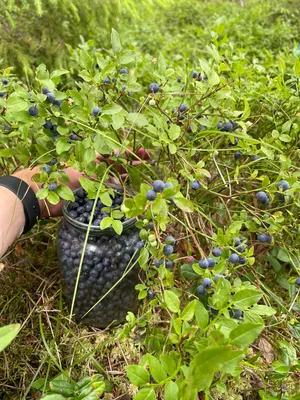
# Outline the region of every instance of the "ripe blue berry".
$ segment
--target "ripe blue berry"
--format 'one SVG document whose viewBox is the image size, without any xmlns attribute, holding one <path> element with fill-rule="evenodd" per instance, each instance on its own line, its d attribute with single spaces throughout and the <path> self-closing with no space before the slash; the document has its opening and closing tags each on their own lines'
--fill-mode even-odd
<svg viewBox="0 0 300 400">
<path fill-rule="evenodd" d="M 276 186 L 279 191 L 281 189 L 283 192 L 289 189 L 290 187 L 289 183 L 285 180 L 282 180 L 278 182 Z"/>
<path fill-rule="evenodd" d="M 256 194 L 256 196 L 257 200 L 264 205 L 267 205 L 269 202 L 269 198 L 265 191 L 261 191 Z"/>
<path fill-rule="evenodd" d="M 203 269 L 207 269 L 209 266 L 209 261 L 206 259 L 201 259 L 198 264 L 199 264 L 199 266 Z"/>
<path fill-rule="evenodd" d="M 200 285 L 199 285 L 196 290 L 197 294 L 200 295 L 204 295 L 206 294 L 206 290 L 204 286 Z"/>
<path fill-rule="evenodd" d="M 236 309 L 234 309 L 233 312 L 233 317 L 236 319 L 241 319 L 243 316 L 243 311 Z"/>
<path fill-rule="evenodd" d="M 223 124 L 223 131 L 228 132 L 229 132 L 233 130 L 233 126 L 232 122 L 227 122 Z"/>
<path fill-rule="evenodd" d="M 245 257 L 239 256 L 239 264 L 246 264 L 247 263 L 247 259 Z"/>
<path fill-rule="evenodd" d="M 224 279 L 224 275 L 220 274 L 216 274 L 214 277 L 214 282 L 217 282 L 220 277 L 223 277 Z"/>
<path fill-rule="evenodd" d="M 192 74 L 192 78 L 195 79 L 198 77 L 198 72 L 197 71 L 193 71 Z"/>
<path fill-rule="evenodd" d="M 198 180 L 194 180 L 191 184 L 191 189 L 196 190 L 200 189 L 201 187 L 201 185 Z"/>
<path fill-rule="evenodd" d="M 157 192 L 162 192 L 165 188 L 165 184 L 164 182 L 160 180 L 157 180 L 153 182 L 152 186 L 154 191 Z"/>
<path fill-rule="evenodd" d="M 52 166 L 56 164 L 57 163 L 57 159 L 56 158 L 52 158 L 52 159 L 49 163 L 50 166 Z"/>
<path fill-rule="evenodd" d="M 145 244 L 143 241 L 139 241 L 138 243 L 137 241 L 135 248 L 139 250 L 143 248 Z"/>
<path fill-rule="evenodd" d="M 238 264 L 239 262 L 239 256 L 236 254 L 234 253 L 230 255 L 229 260 L 230 262 L 234 264 Z"/>
<path fill-rule="evenodd" d="M 173 264 L 173 261 L 169 260 L 166 260 L 166 265 L 165 263 L 166 268 L 172 268 Z"/>
<path fill-rule="evenodd" d="M 46 94 L 47 99 L 49 103 L 53 104 L 55 100 L 55 95 L 53 93 L 49 92 Z"/>
<path fill-rule="evenodd" d="M 104 78 L 102 82 L 104 83 L 102 84 L 110 84 L 111 82 L 112 81 L 108 78 Z"/>
<path fill-rule="evenodd" d="M 157 193 L 153 190 L 149 190 L 146 192 L 146 196 L 147 200 L 152 201 L 156 199 L 157 195 Z"/>
<path fill-rule="evenodd" d="M 3 98 L 7 93 L 8 92 L 0 92 L 0 97 Z"/>
<path fill-rule="evenodd" d="M 93 108 L 92 113 L 93 116 L 96 117 L 100 114 L 101 116 L 101 108 L 97 106 Z"/>
<path fill-rule="evenodd" d="M 238 238 L 236 237 L 235 236 L 232 240 L 233 245 L 236 247 L 241 245 L 241 240 Z"/>
<path fill-rule="evenodd" d="M 174 187 L 173 186 L 173 184 L 169 182 L 166 182 L 165 185 L 165 189 L 168 188 Z"/>
<path fill-rule="evenodd" d="M 122 68 L 122 70 L 121 68 L 119 73 L 122 74 L 128 74 L 128 70 L 126 68 Z"/>
<path fill-rule="evenodd" d="M 185 112 L 187 109 L 187 105 L 183 103 L 183 104 L 180 105 L 179 110 L 181 112 Z"/>
<path fill-rule="evenodd" d="M 222 250 L 219 248 L 214 248 L 212 251 L 213 256 L 218 257 L 220 257 L 222 254 Z"/>
<path fill-rule="evenodd" d="M 48 187 L 49 191 L 55 191 L 57 188 L 57 184 L 53 183 L 50 183 Z"/>
<path fill-rule="evenodd" d="M 241 159 L 243 155 L 240 151 L 238 151 L 234 153 L 234 158 L 237 160 Z"/>
<path fill-rule="evenodd" d="M 166 256 L 167 256 L 171 255 L 174 251 L 174 247 L 171 245 L 168 244 L 164 246 L 163 250 L 163 254 Z"/>
<path fill-rule="evenodd" d="M 155 296 L 154 292 L 152 290 L 148 290 L 147 294 L 150 299 L 153 299 Z"/>
<path fill-rule="evenodd" d="M 257 161 L 259 158 L 259 156 L 257 155 L 253 155 L 251 158 L 252 161 Z"/>
<path fill-rule="evenodd" d="M 58 107 L 61 108 L 62 102 L 64 100 L 54 100 L 53 104 Z"/>
<path fill-rule="evenodd" d="M 44 87 L 43 89 L 42 87 L 42 92 L 45 96 L 46 95 L 51 92 L 50 91 L 48 88 Z"/>
<path fill-rule="evenodd" d="M 149 91 L 155 93 L 157 93 L 159 90 L 159 85 L 156 83 L 151 83 L 149 86 Z"/>
<path fill-rule="evenodd" d="M 165 240 L 165 244 L 166 243 L 170 244 L 175 245 L 176 241 L 174 237 L 172 236 L 167 236 Z"/>
<path fill-rule="evenodd" d="M 243 253 L 245 250 L 245 246 L 243 245 L 239 245 L 241 246 L 237 246 L 236 249 L 238 252 Z"/>
<path fill-rule="evenodd" d="M 46 165 L 42 167 L 42 170 L 46 172 L 48 174 L 52 173 L 51 172 L 51 167 L 47 165 Z"/>
<path fill-rule="evenodd" d="M 211 287 L 212 286 L 212 282 L 210 278 L 204 278 L 202 282 L 202 286 L 205 288 L 207 287 Z"/>
<path fill-rule="evenodd" d="M 222 131 L 223 129 L 223 123 L 222 122 L 218 122 L 217 127 L 218 130 Z"/>
<path fill-rule="evenodd" d="M 124 92 L 126 90 L 126 86 L 124 84 L 121 88 L 122 91 Z"/>
<path fill-rule="evenodd" d="M 68 137 L 72 140 L 77 141 L 80 139 L 78 135 L 74 133 L 73 133 Z"/>
<path fill-rule="evenodd" d="M 266 233 L 262 233 L 257 236 L 257 240 L 262 243 L 271 243 L 272 241 L 272 236 L 270 236 L 270 235 Z"/>
<path fill-rule="evenodd" d="M 8 84 L 8 80 L 6 78 L 2 78 L 2 81 L 3 85 L 7 85 Z"/>
<path fill-rule="evenodd" d="M 295 282 L 296 285 L 299 286 L 300 286 L 300 277 L 298 277 Z"/>
<path fill-rule="evenodd" d="M 32 107 L 29 107 L 28 111 L 29 115 L 34 116 L 32 117 L 36 117 L 37 116 L 39 112 L 37 108 L 34 106 L 30 106 Z"/>
<path fill-rule="evenodd" d="M 154 266 L 158 268 L 159 266 L 163 264 L 163 260 L 154 260 L 153 262 Z"/>
<path fill-rule="evenodd" d="M 209 264 L 209 268 L 213 268 L 216 264 L 216 260 L 213 258 L 207 258 L 207 260 Z"/>
<path fill-rule="evenodd" d="M 179 75 L 177 78 L 177 82 L 180 83 L 182 79 Z"/>
</svg>

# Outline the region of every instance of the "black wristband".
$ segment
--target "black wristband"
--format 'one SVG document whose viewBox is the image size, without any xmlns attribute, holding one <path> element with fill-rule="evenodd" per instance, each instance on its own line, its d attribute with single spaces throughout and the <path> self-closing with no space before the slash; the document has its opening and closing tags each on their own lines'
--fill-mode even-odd
<svg viewBox="0 0 300 400">
<path fill-rule="evenodd" d="M 4 176 L 0 178 L 0 186 L 5 187 L 11 191 L 16 194 L 16 196 L 20 199 L 22 203 L 24 208 L 25 220 L 25 224 L 24 228 L 23 233 L 24 234 L 31 230 L 34 225 L 35 225 L 36 221 L 40 216 L 40 209 L 38 200 L 34 192 L 30 186 L 19 178 L 12 176 Z"/>
</svg>

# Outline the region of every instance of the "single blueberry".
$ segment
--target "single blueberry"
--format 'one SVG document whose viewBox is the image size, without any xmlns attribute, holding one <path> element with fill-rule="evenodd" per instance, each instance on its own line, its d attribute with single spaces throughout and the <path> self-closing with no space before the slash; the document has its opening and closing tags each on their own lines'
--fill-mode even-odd
<svg viewBox="0 0 300 400">
<path fill-rule="evenodd" d="M 166 260 L 165 266 L 167 267 L 165 268 L 172 268 L 173 264 L 173 261 L 169 260 Z"/>
<path fill-rule="evenodd" d="M 159 180 L 155 180 L 152 185 L 153 190 L 156 192 L 162 192 L 165 188 L 165 183 L 163 181 Z"/>
<path fill-rule="evenodd" d="M 0 92 L 0 97 L 4 98 L 3 97 L 8 93 L 6 92 Z"/>
<path fill-rule="evenodd" d="M 209 264 L 209 268 L 213 268 L 216 264 L 216 260 L 213 258 L 207 258 L 207 260 Z"/>
<path fill-rule="evenodd" d="M 246 264 L 247 263 L 247 259 L 245 257 L 239 256 L 239 264 Z"/>
<path fill-rule="evenodd" d="M 38 107 L 32 106 L 30 108 L 29 106 L 28 112 L 30 116 L 36 117 L 39 113 L 38 109 L 36 108 Z"/>
<path fill-rule="evenodd" d="M 239 253 L 243 253 L 245 250 L 245 246 L 243 245 L 239 245 L 241 246 L 237 246 L 236 249 Z"/>
<path fill-rule="evenodd" d="M 219 248 L 214 248 L 212 251 L 213 256 L 218 257 L 220 257 L 222 254 L 222 250 Z"/>
<path fill-rule="evenodd" d="M 165 244 L 166 243 L 174 245 L 176 244 L 176 241 L 174 237 L 172 236 L 167 236 L 165 240 Z"/>
<path fill-rule="evenodd" d="M 64 100 L 54 100 L 53 104 L 58 107 L 61 108 L 62 102 Z"/>
<path fill-rule="evenodd" d="M 142 241 L 138 241 L 136 244 L 135 248 L 139 250 L 140 250 L 144 247 L 145 243 Z"/>
<path fill-rule="evenodd" d="M 194 180 L 191 184 L 190 187 L 191 185 L 191 189 L 196 190 L 200 189 L 201 187 L 201 185 L 198 180 Z"/>
<path fill-rule="evenodd" d="M 256 196 L 257 200 L 261 203 L 265 205 L 267 205 L 269 202 L 269 198 L 265 191 L 261 191 L 256 194 Z"/>
<path fill-rule="evenodd" d="M 159 85 L 156 83 L 151 83 L 149 86 L 149 91 L 155 93 L 157 93 L 159 90 Z"/>
<path fill-rule="evenodd" d="M 101 115 L 101 108 L 97 106 L 93 108 L 92 110 L 92 114 L 94 117 L 98 117 L 96 116 Z"/>
<path fill-rule="evenodd" d="M 177 82 L 180 83 L 182 79 L 179 75 L 177 78 Z"/>
<path fill-rule="evenodd" d="M 234 158 L 237 160 L 241 159 L 243 155 L 242 152 L 238 151 L 234 153 Z"/>
<path fill-rule="evenodd" d="M 300 277 L 298 277 L 295 282 L 296 285 L 299 286 L 300 286 Z"/>
<path fill-rule="evenodd" d="M 48 102 L 52 104 L 54 103 L 55 99 L 55 95 L 52 93 L 50 92 L 46 94 Z"/>
<path fill-rule="evenodd" d="M 241 240 L 238 238 L 236 237 L 235 236 L 232 240 L 233 245 L 236 247 L 241 245 Z"/>
<path fill-rule="evenodd" d="M 239 262 L 239 256 L 237 255 L 238 254 L 232 253 L 229 258 L 229 261 L 234 264 L 238 264 Z"/>
<path fill-rule="evenodd" d="M 289 183 L 285 180 L 282 180 L 278 182 L 276 186 L 279 191 L 281 189 L 283 192 L 289 189 L 290 187 Z"/>
<path fill-rule="evenodd" d="M 251 157 L 251 161 L 256 161 L 260 158 L 259 157 L 258 155 L 254 155 Z"/>
<path fill-rule="evenodd" d="M 174 251 L 174 247 L 172 245 L 168 244 L 164 246 L 163 250 L 163 254 L 167 256 L 171 255 Z"/>
<path fill-rule="evenodd" d="M 146 194 L 146 196 L 147 200 L 152 201 L 156 199 L 157 195 L 157 193 L 153 190 L 148 190 Z"/>
<path fill-rule="evenodd" d="M 230 139 L 228 142 L 228 145 L 233 146 L 237 146 L 237 145 L 239 141 L 239 139 L 235 137 L 234 140 L 233 144 Z"/>
<path fill-rule="evenodd" d="M 8 79 L 6 78 L 2 78 L 2 81 L 3 85 L 7 85 L 8 83 Z"/>
<path fill-rule="evenodd" d="M 122 91 L 124 92 L 126 90 L 126 86 L 124 84 L 121 88 Z"/>
<path fill-rule="evenodd" d="M 153 262 L 154 266 L 158 268 L 159 266 L 163 264 L 163 260 L 154 260 Z"/>
<path fill-rule="evenodd" d="M 45 96 L 46 95 L 51 92 L 50 91 L 48 88 L 44 87 L 43 89 L 42 87 L 42 92 Z"/>
<path fill-rule="evenodd" d="M 222 122 L 218 122 L 217 127 L 218 130 L 222 131 L 223 129 L 223 123 Z"/>
<path fill-rule="evenodd" d="M 50 183 L 48 186 L 49 191 L 55 191 L 57 188 L 57 184 L 55 183 Z"/>
<path fill-rule="evenodd" d="M 206 293 L 206 288 L 204 286 L 200 285 L 199 285 L 196 290 L 197 294 L 200 295 L 205 295 Z"/>
<path fill-rule="evenodd" d="M 110 84 L 111 82 L 110 78 L 104 78 L 102 82 L 104 83 L 102 84 Z"/>
<path fill-rule="evenodd" d="M 188 108 L 186 104 L 182 103 L 179 107 L 179 111 L 181 112 L 185 112 L 187 109 Z"/>
<path fill-rule="evenodd" d="M 152 290 L 148 290 L 147 294 L 150 299 L 153 299 L 155 296 L 154 292 Z"/>
<path fill-rule="evenodd" d="M 52 159 L 49 163 L 50 166 L 54 166 L 57 162 L 57 159 L 56 158 L 52 158 Z"/>
<path fill-rule="evenodd" d="M 204 278 L 201 285 L 205 288 L 207 287 L 211 287 L 212 286 L 212 282 L 211 279 L 206 277 L 207 278 Z"/>
<path fill-rule="evenodd" d="M 243 311 L 236 309 L 234 309 L 233 312 L 233 317 L 236 319 L 241 319 L 243 316 Z"/>
<path fill-rule="evenodd" d="M 42 167 L 42 170 L 46 172 L 48 174 L 52 173 L 51 172 L 51 167 L 48 165 L 46 165 Z"/>
<path fill-rule="evenodd" d="M 193 71 L 192 74 L 192 78 L 195 79 L 197 78 L 199 74 L 198 73 L 197 71 Z"/>
<path fill-rule="evenodd" d="M 233 126 L 232 122 L 227 122 L 223 124 L 223 131 L 228 132 L 229 132 L 233 130 Z"/>
<path fill-rule="evenodd" d="M 209 261 L 206 259 L 201 259 L 198 263 L 201 268 L 203 269 L 207 269 L 209 266 Z"/>
<path fill-rule="evenodd" d="M 68 137 L 72 140 L 77 141 L 80 139 L 78 135 L 74 133 L 73 133 Z"/>
<path fill-rule="evenodd" d="M 272 241 L 272 236 L 270 236 L 270 235 L 266 233 L 262 233 L 257 236 L 257 240 L 262 243 L 271 243 Z"/>
<path fill-rule="evenodd" d="M 121 68 L 119 74 L 128 74 L 128 70 L 126 68 L 122 68 L 122 70 Z"/>
<path fill-rule="evenodd" d="M 46 120 L 44 125 L 42 126 L 46 129 L 49 129 L 49 131 L 52 127 L 52 125 L 51 121 L 47 120 Z"/>
<path fill-rule="evenodd" d="M 165 187 L 165 189 L 170 188 L 174 186 L 172 183 L 168 182 L 166 182 L 165 185 L 164 189 Z"/>
</svg>

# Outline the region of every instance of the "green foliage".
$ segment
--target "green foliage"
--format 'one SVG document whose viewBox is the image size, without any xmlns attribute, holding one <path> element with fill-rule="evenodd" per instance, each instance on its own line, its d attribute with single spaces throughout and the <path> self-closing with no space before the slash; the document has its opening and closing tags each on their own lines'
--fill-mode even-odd
<svg viewBox="0 0 300 400">
<path fill-rule="evenodd" d="M 12 341 L 17 335 L 20 328 L 20 325 L 18 324 L 13 324 L 5 326 L 4 326 L 0 328 L 0 352 L 4 350 Z"/>
</svg>

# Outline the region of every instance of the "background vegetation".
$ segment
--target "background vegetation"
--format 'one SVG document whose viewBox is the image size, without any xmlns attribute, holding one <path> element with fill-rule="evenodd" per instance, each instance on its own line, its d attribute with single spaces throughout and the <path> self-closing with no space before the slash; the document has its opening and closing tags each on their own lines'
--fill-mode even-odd
<svg viewBox="0 0 300 400">
<path fill-rule="evenodd" d="M 134 144 L 150 148 L 155 165 L 148 164 L 136 172 L 129 170 L 136 192 L 143 196 L 151 183 L 157 177 L 172 181 L 176 189 L 172 195 L 183 195 L 187 202 L 178 201 L 176 210 L 165 196 L 151 215 L 144 201 L 127 204 L 127 213 L 140 213 L 157 224 L 158 246 L 148 245 L 148 257 L 160 257 L 165 227 L 178 240 L 173 270 L 151 267 L 143 284 L 138 287 L 142 304 L 136 320 L 131 314 L 125 326 L 101 332 L 76 325 L 70 321 L 61 296 L 55 246 L 57 221 L 42 221 L 37 229 L 19 240 L 3 261 L 0 278 L 1 324 L 22 323 L 17 337 L 1 355 L 0 386 L 1 399 L 32 399 L 49 390 L 49 382 L 57 376 L 72 383 L 84 377 L 101 374 L 105 380 L 105 399 L 130 399 L 139 391 L 137 399 L 176 399 L 177 385 L 184 394 L 189 383 L 193 389 L 184 399 L 276 399 L 299 399 L 299 290 L 294 283 L 300 274 L 299 229 L 299 99 L 300 55 L 299 8 L 296 1 L 247 1 L 243 7 L 240 2 L 162 1 L 109 1 L 3 0 L 0 5 L 1 40 L 0 47 L 2 75 L 10 81 L 0 89 L 10 94 L 0 100 L 3 109 L 0 138 L 2 171 L 9 174 L 18 166 L 28 166 L 38 158 L 44 164 L 52 158 L 46 154 L 51 150 L 58 159 L 90 173 L 93 167 L 80 156 L 80 144 L 68 145 L 65 122 L 72 120 L 71 129 L 88 139 L 90 148 L 97 150 L 93 141 L 94 129 L 114 138 L 116 130 L 123 138 L 120 148 Z M 196 287 L 204 276 L 213 276 L 187 264 L 187 256 L 193 256 L 196 260 L 209 254 L 215 245 L 225 248 L 225 252 L 217 270 L 228 275 L 228 283 L 218 283 L 208 298 L 199 297 L 207 312 L 207 322 L 199 319 Z M 50 108 L 40 91 L 45 82 L 52 84 L 58 99 L 75 98 L 75 107 Z M 235 266 L 228 263 L 228 256 L 233 250 L 232 239 L 237 236 L 244 240 L 246 264 Z M 233 318 L 232 308 L 239 290 L 250 290 L 255 299 L 245 301 L 243 322 Z M 175 358 L 180 353 L 179 367 L 166 376 L 161 371 L 161 353 Z M 46 117 L 59 124 L 61 137 L 56 144 L 43 127 Z M 98 125 L 92 125 L 90 113 L 96 103 L 106 110 Z M 221 348 L 229 351 L 229 346 L 240 348 L 235 361 L 222 359 Z M 229 333 L 240 326 L 245 327 L 245 347 Z M 205 349 L 216 348 L 220 359 L 204 364 Z M 261 190 L 268 193 L 271 205 L 264 207 L 256 201 L 256 193 Z M 217 128 L 219 122 L 237 121 L 236 131 L 225 132 Z M 119 31 L 123 52 L 116 51 L 117 42 L 111 43 L 111 28 Z M 273 237 L 271 245 L 258 243 L 257 235 L 266 231 Z M 40 116 L 35 121 L 26 114 L 31 104 L 39 106 Z M 282 179 L 288 180 L 290 188 L 283 198 L 276 184 Z M 175 112 L 183 101 L 189 110 L 181 121 Z M 153 81 L 162 85 L 157 95 L 149 93 L 148 86 Z M 202 189 L 194 193 L 190 186 L 194 179 L 201 181 Z M 111 87 L 103 87 L 102 79 L 108 76 L 117 82 Z M 206 386 L 208 365 L 212 365 L 212 385 Z M 124 64 L 131 74 L 120 78 L 118 71 Z M 203 81 L 192 80 L 193 70 L 202 73 Z M 201 368 L 197 372 L 193 362 L 199 351 Z M 169 137 L 166 118 L 171 118 L 174 131 Z M 121 87 L 124 83 L 130 93 L 120 99 Z M 154 300 L 147 297 L 148 288 L 156 294 Z M 138 380 L 129 371 L 141 373 Z M 147 383 L 149 368 L 153 378 Z M 128 135 L 124 125 L 132 129 Z M 103 142 L 111 149 L 111 141 Z"/>
</svg>

